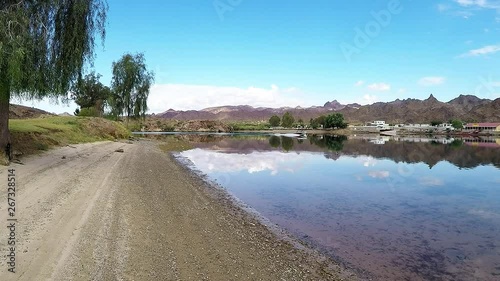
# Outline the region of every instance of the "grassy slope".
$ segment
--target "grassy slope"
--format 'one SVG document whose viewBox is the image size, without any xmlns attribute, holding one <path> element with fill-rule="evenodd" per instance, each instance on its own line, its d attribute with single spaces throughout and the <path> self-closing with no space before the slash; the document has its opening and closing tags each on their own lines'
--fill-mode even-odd
<svg viewBox="0 0 500 281">
<path fill-rule="evenodd" d="M 70 117 L 48 117 L 45 118 L 10 120 L 9 130 L 10 128 L 13 149 L 24 154 L 32 154 L 42 150 L 46 150 L 51 147 L 70 144 L 127 138 L 130 134 L 128 130 L 121 124 L 100 118 Z"/>
</svg>

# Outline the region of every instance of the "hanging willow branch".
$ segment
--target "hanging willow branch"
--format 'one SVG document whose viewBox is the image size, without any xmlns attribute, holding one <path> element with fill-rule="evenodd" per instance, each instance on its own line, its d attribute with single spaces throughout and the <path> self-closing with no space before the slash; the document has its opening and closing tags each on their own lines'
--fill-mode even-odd
<svg viewBox="0 0 500 281">
<path fill-rule="evenodd" d="M 85 64 L 92 63 L 97 34 L 104 42 L 106 17 L 108 6 L 105 0 L 20 0 L 13 1 L 5 0 L 0 3 L 0 74 L 10 90 L 10 94 L 32 99 L 33 98 L 54 97 L 65 95 L 72 85 L 80 76 Z"/>
</svg>

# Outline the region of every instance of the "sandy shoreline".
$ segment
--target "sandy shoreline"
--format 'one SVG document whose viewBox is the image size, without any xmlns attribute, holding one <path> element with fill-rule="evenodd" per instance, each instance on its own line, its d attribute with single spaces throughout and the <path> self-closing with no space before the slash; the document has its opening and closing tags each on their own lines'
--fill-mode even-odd
<svg viewBox="0 0 500 281">
<path fill-rule="evenodd" d="M 19 202 L 16 257 L 16 273 L 7 272 L 5 256 L 7 252 L 6 234 L 0 236 L 1 259 L 0 280 L 231 280 L 357 280 L 354 275 L 338 266 L 330 259 L 305 248 L 299 249 L 297 242 L 278 235 L 262 224 L 256 216 L 248 213 L 235 203 L 232 197 L 219 188 L 215 188 L 197 174 L 179 163 L 173 156 L 161 151 L 156 142 L 145 140 L 131 143 L 106 142 L 59 148 L 40 155 L 23 159 L 23 164 L 13 164 L 9 167 L 0 167 L 0 177 L 5 179 L 8 168 L 15 168 L 19 183 L 17 197 Z M 6 204 L 0 204 L 0 221 L 7 221 Z M 1 202 L 5 202 L 6 190 L 0 190 Z M 121 148 L 123 153 L 114 151 Z"/>
</svg>

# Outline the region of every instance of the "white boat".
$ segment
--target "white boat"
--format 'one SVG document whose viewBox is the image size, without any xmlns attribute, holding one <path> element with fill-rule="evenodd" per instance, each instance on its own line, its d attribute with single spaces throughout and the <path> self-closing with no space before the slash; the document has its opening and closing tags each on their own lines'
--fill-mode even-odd
<svg viewBox="0 0 500 281">
<path fill-rule="evenodd" d="M 302 135 L 298 133 L 277 133 L 275 134 L 274 135 L 274 136 L 278 136 L 291 137 L 299 137 Z"/>
<path fill-rule="evenodd" d="M 388 129 L 390 130 L 381 130 L 379 131 L 380 135 L 392 136 L 396 136 L 397 135 L 397 131 L 392 129 Z"/>
</svg>

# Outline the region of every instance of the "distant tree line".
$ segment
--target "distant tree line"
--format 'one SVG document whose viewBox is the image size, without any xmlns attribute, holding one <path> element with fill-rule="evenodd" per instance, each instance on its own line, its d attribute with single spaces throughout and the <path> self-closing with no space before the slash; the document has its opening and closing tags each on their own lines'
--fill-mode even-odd
<svg viewBox="0 0 500 281">
<path fill-rule="evenodd" d="M 316 129 L 321 127 L 325 128 L 342 129 L 347 127 L 347 123 L 344 121 L 344 117 L 343 114 L 339 113 L 333 113 L 326 116 L 322 115 L 316 118 L 311 118 L 310 120 L 310 124 L 313 129 Z"/>
<path fill-rule="evenodd" d="M 311 118 L 309 124 L 313 129 L 321 128 L 328 128 L 339 129 L 346 128 L 347 124 L 344 120 L 344 116 L 340 113 L 333 113 L 326 116 L 322 115 L 316 118 Z M 281 125 L 282 127 L 289 128 L 295 125 L 303 127 L 304 126 L 304 122 L 300 117 L 296 123 L 295 119 L 290 112 L 286 112 L 281 118 L 277 115 L 273 115 L 269 120 L 270 127 L 277 127 Z"/>
<path fill-rule="evenodd" d="M 274 115 L 269 119 L 269 123 L 272 127 L 276 127 L 280 126 L 288 128 L 293 126 L 295 121 L 295 120 L 291 113 L 290 112 L 286 112 L 281 118 L 279 116 L 275 115 Z"/>
</svg>

